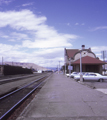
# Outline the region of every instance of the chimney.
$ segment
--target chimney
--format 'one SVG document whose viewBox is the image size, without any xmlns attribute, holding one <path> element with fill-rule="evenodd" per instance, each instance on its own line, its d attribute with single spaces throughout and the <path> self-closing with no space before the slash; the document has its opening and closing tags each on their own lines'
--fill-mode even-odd
<svg viewBox="0 0 107 120">
<path fill-rule="evenodd" d="M 89 48 L 89 51 L 91 51 L 91 48 Z"/>
<path fill-rule="evenodd" d="M 85 45 L 82 45 L 82 50 L 85 49 Z"/>
</svg>

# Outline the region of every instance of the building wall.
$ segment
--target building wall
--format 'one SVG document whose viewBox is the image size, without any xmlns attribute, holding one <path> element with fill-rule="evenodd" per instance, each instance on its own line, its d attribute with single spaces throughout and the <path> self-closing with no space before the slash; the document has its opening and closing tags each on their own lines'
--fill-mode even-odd
<svg viewBox="0 0 107 120">
<path fill-rule="evenodd" d="M 99 73 L 102 74 L 102 65 L 99 65 Z"/>
<path fill-rule="evenodd" d="M 0 75 L 3 75 L 3 66 L 0 66 Z"/>
<path fill-rule="evenodd" d="M 94 54 L 90 53 L 88 53 L 88 56 L 95 58 Z"/>
<path fill-rule="evenodd" d="M 85 71 L 89 72 L 92 71 L 93 72 L 97 72 L 101 74 L 102 74 L 102 65 L 96 65 L 98 66 L 93 65 L 93 64 L 88 66 L 87 63 L 86 65 L 82 65 L 82 72 L 87 72 Z M 96 58 L 96 56 L 93 52 L 85 50 L 83 50 L 82 53 L 82 57 L 88 56 L 94 58 Z M 69 72 L 68 69 L 69 62 L 69 58 L 66 53 L 66 49 L 65 48 L 64 59 L 64 60 L 66 64 L 66 71 Z M 71 64 L 72 66 L 72 63 L 76 60 L 80 59 L 80 54 L 81 53 L 77 52 L 74 57 Z M 73 65 L 73 69 L 72 73 L 74 71 L 79 72 L 80 70 L 80 65 Z"/>
<path fill-rule="evenodd" d="M 79 65 L 76 65 L 76 72 L 79 72 L 80 70 L 80 69 Z"/>
<path fill-rule="evenodd" d="M 89 56 L 95 58 L 95 55 L 93 53 L 89 53 L 86 51 L 82 51 L 81 55 L 82 53 L 82 57 Z M 74 60 L 80 59 L 80 53 L 78 53 L 74 56 Z M 85 53 L 85 54 L 84 55 L 84 53 Z"/>
<path fill-rule="evenodd" d="M 65 64 L 69 63 L 68 57 L 66 53 L 66 49 L 64 49 L 64 62 Z"/>
<path fill-rule="evenodd" d="M 68 61 L 67 56 L 64 56 L 64 62 L 67 63 L 68 63 Z"/>
<path fill-rule="evenodd" d="M 85 64 L 87 65 L 82 65 L 82 72 L 94 72 L 102 74 L 102 65 L 90 65 L 92 64 L 89 65 Z M 80 65 L 74 65 L 73 68 L 74 68 L 73 71 L 80 72 Z"/>
<path fill-rule="evenodd" d="M 86 70 L 86 66 L 84 65 L 82 65 L 82 71 L 85 72 Z"/>
</svg>

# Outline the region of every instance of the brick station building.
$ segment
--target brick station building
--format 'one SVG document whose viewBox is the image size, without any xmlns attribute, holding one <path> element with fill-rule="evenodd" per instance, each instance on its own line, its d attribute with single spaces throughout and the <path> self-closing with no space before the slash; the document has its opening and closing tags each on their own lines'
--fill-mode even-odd
<svg viewBox="0 0 107 120">
<path fill-rule="evenodd" d="M 68 67 L 68 66 L 72 66 L 73 70 L 72 68 L 71 72 L 76 71 L 76 72 L 80 72 L 80 51 L 81 53 L 82 68 L 82 72 L 96 72 L 102 74 L 102 65 L 106 64 L 105 63 L 104 61 L 99 60 L 98 56 L 97 58 L 96 56 L 91 50 L 91 48 L 87 49 L 85 49 L 85 45 L 82 45 L 82 50 L 78 49 L 66 49 L 65 47 L 64 52 L 64 56 L 65 64 L 63 68 L 64 70 L 64 74 L 66 70 L 66 74 L 67 73 L 69 72 Z"/>
</svg>

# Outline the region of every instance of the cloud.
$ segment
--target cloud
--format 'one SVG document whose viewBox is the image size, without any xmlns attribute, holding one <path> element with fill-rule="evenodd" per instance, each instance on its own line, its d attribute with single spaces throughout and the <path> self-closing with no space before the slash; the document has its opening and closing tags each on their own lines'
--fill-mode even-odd
<svg viewBox="0 0 107 120">
<path fill-rule="evenodd" d="M 78 24 L 80 23 L 75 23 L 76 27 L 78 25 L 84 26 L 86 24 L 84 23 Z"/>
<path fill-rule="evenodd" d="M 22 5 L 23 7 L 33 5 L 33 3 L 27 3 Z"/>
<path fill-rule="evenodd" d="M 70 26 L 70 23 L 67 23 L 67 26 Z"/>
<path fill-rule="evenodd" d="M 0 43 L 0 54 L 4 59 L 4 61 L 12 61 L 10 62 L 15 61 L 13 62 L 17 61 L 26 60 L 27 62 L 28 58 L 27 60 L 28 56 L 30 60 L 31 57 L 30 54 L 25 52 L 26 51 L 22 50 L 20 45 L 9 45 Z"/>
<path fill-rule="evenodd" d="M 16 42 L 16 40 L 14 39 L 10 39 L 7 41 Z"/>
<path fill-rule="evenodd" d="M 102 58 L 102 51 L 103 51 L 107 51 L 107 50 L 107 46 L 93 46 L 92 48 L 91 46 L 92 52 L 93 52 L 97 55 L 96 56 L 100 58 L 101 60 Z M 107 52 L 106 52 L 106 56 L 107 54 Z M 99 48 L 100 48 L 100 49 L 99 50 Z"/>
<path fill-rule="evenodd" d="M 83 23 L 80 25 L 85 25 L 85 23 Z"/>
<path fill-rule="evenodd" d="M 41 49 L 37 51 L 33 52 L 33 56 L 34 54 L 37 59 L 38 56 L 39 61 L 37 62 L 42 64 L 40 65 L 43 65 L 47 67 L 49 66 L 53 67 L 52 66 L 56 67 L 58 65 L 56 64 L 60 64 L 57 62 L 61 61 L 61 64 L 59 65 L 63 65 L 64 61 L 64 57 L 63 59 L 64 53 L 64 48 L 52 48 L 50 49 L 42 49 L 41 51 Z"/>
<path fill-rule="evenodd" d="M 18 56 L 20 59 L 19 55 L 20 57 L 22 53 L 20 52 L 22 51 L 17 51 L 21 48 L 20 47 L 19 45 L 14 45 L 14 46 L 0 43 L 0 55 L 5 58 L 6 58 L 6 59 L 4 60 L 9 60 L 10 58 L 13 58 L 14 56 L 17 60 Z M 12 61 L 14 61 L 13 59 Z M 8 58 L 9 58 L 8 59 L 7 59 Z"/>
<path fill-rule="evenodd" d="M 1 21 L 0 27 L 4 27 L 9 26 L 14 29 L 19 30 L 37 30 L 39 26 L 45 22 L 47 18 L 44 16 L 37 16 L 32 13 L 32 11 L 28 10 L 23 10 L 21 11 L 14 11 L 0 12 L 0 16 L 3 16 L 1 17 L 0 18 L 0 23 Z"/>
<path fill-rule="evenodd" d="M 18 33 L 16 32 L 12 32 L 10 35 L 11 38 L 15 40 L 23 40 L 30 39 L 27 34 Z"/>
<path fill-rule="evenodd" d="M 90 30 L 92 31 L 103 30 L 107 29 L 107 26 L 98 26 L 100 27 L 96 27 L 92 29 Z"/>
<path fill-rule="evenodd" d="M 30 39 L 28 35 L 24 33 L 15 32 L 7 33 L 8 34 L 1 32 L 0 35 L 0 37 L 8 40 L 9 41 L 18 41 L 27 40 L 25 39 L 29 40 Z"/>
<path fill-rule="evenodd" d="M 99 52 L 107 50 L 107 46 L 94 46 L 90 48 L 93 50 L 91 51 L 95 52 Z M 100 48 L 100 49 L 99 50 L 99 48 Z"/>
<path fill-rule="evenodd" d="M 9 37 L 8 35 L 1 35 L 0 37 L 8 39 L 6 38 L 10 38 Z"/>
<path fill-rule="evenodd" d="M 47 67 L 51 66 L 52 67 L 56 67 L 56 63 L 57 65 L 58 61 L 61 61 L 61 65 L 63 65 L 63 56 L 64 48 L 60 48 L 46 49 L 39 49 L 32 52 L 26 52 L 25 50 L 21 49 L 20 50 L 21 46 L 15 45 L 15 46 L 3 44 L 0 44 L 0 51 L 1 57 L 3 57 L 5 63 L 6 61 L 13 62 L 24 62 L 35 63 L 39 65 Z"/>
<path fill-rule="evenodd" d="M 75 23 L 75 25 L 79 25 L 79 23 Z"/>
<path fill-rule="evenodd" d="M 74 35 L 64 34 L 65 35 L 61 34 L 61 35 L 58 34 L 46 36 L 46 34 L 42 34 L 41 32 L 41 38 L 40 36 L 34 41 L 33 42 L 29 40 L 23 41 L 23 47 L 34 48 L 47 48 L 62 47 L 66 47 L 64 46 L 68 47 L 72 47 L 72 45 L 69 41 L 73 39 L 76 39 L 78 37 Z"/>
<path fill-rule="evenodd" d="M 58 58 L 62 58 L 62 57 L 64 53 L 63 54 L 64 48 L 52 48 L 50 49 L 41 49 L 43 50 L 39 49 L 38 51 L 34 51 L 33 53 L 34 55 L 48 59 Z"/>
<path fill-rule="evenodd" d="M 7 4 L 7 5 L 14 0 L 0 0 L 0 5 L 3 4 Z"/>
<path fill-rule="evenodd" d="M 3 55 L 7 60 L 18 61 L 34 62 L 34 63 L 43 65 L 50 64 L 46 61 L 51 61 L 53 65 L 54 66 L 55 66 L 57 61 L 62 60 L 63 62 L 63 49 L 66 47 L 72 47 L 72 40 L 74 40 L 78 38 L 79 36 L 72 34 L 59 33 L 55 28 L 46 24 L 47 18 L 44 16 L 39 16 L 33 13 L 32 11 L 28 10 L 23 10 L 19 11 L 14 11 L 0 12 L 0 21 L 0 28 L 3 29 L 1 28 L 9 29 L 9 33 L 3 33 L 3 37 L 9 41 L 14 42 L 14 46 L 6 44 L 0 44 L 1 48 L 1 55 Z M 19 45 L 15 44 L 16 41 L 21 41 Z M 36 51 L 34 50 L 35 48 L 36 50 Z M 14 29 L 14 33 L 13 31 Z"/>
<path fill-rule="evenodd" d="M 68 34 L 58 33 L 55 29 L 55 28 L 49 26 L 45 23 L 47 19 L 45 16 L 36 16 L 32 11 L 28 10 L 23 10 L 21 11 L 12 11 L 4 12 L 0 12 L 0 16 L 3 16 L 0 19 L 0 27 L 4 27 L 9 26 L 14 29 L 21 31 L 26 31 L 24 30 L 33 31 L 35 35 L 35 40 L 32 41 L 28 40 L 23 41 L 23 47 L 34 48 L 40 48 L 57 47 L 65 47 L 63 46 L 69 47 L 73 45 L 71 44 L 70 40 L 75 39 L 79 38 L 78 37 L 77 35 Z M 20 34 L 19 37 L 20 35 L 19 40 L 21 36 L 24 36 Z M 18 32 L 17 35 L 15 35 L 15 34 L 13 35 L 18 36 Z M 27 36 L 24 37 L 27 38 Z M 59 43 L 61 44 L 58 44 Z"/>
</svg>

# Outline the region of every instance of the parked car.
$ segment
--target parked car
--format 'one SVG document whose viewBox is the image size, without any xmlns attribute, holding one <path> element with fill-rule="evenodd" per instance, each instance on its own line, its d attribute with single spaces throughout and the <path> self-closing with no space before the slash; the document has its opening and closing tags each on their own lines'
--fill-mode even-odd
<svg viewBox="0 0 107 120">
<path fill-rule="evenodd" d="M 72 77 L 73 78 L 78 78 L 79 81 L 80 77 L 80 72 L 79 72 Z M 87 72 L 82 72 L 82 76 L 83 75 Z"/>
<path fill-rule="evenodd" d="M 72 72 L 70 76 L 70 78 L 74 78 L 74 76 L 78 75 L 79 72 Z"/>
<path fill-rule="evenodd" d="M 75 78 L 73 77 L 79 73 L 80 72 L 72 72 L 71 74 L 67 73 L 66 76 L 71 78 Z"/>
<path fill-rule="evenodd" d="M 66 76 L 69 77 L 69 73 L 66 73 Z"/>
<path fill-rule="evenodd" d="M 102 81 L 107 80 L 107 76 L 104 76 L 98 73 L 85 73 L 83 76 L 83 81 L 90 80 L 94 80 L 100 82 L 104 82 Z M 80 76 L 78 76 L 80 75 L 76 76 L 73 78 L 77 81 L 80 80 Z"/>
<path fill-rule="evenodd" d="M 80 79 L 80 72 L 77 73 L 79 74 L 76 74 L 73 78 L 77 81 L 81 80 Z M 84 73 L 86 72 L 82 72 L 82 75 L 86 74 Z"/>
</svg>

